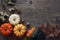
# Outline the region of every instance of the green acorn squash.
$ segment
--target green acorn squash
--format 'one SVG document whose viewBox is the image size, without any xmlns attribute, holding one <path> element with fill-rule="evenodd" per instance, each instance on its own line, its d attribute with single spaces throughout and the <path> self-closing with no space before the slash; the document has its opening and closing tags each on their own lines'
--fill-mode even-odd
<svg viewBox="0 0 60 40">
<path fill-rule="evenodd" d="M 8 20 L 9 14 L 8 16 L 7 12 L 0 11 L 2 12 L 0 12 L 0 16 L 1 22 L 0 20 L 1 24 L 3 22 L 8 22 Z"/>
</svg>

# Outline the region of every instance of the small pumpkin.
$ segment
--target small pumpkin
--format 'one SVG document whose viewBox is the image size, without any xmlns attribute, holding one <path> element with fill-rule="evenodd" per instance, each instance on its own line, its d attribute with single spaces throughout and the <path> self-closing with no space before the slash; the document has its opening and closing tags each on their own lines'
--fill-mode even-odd
<svg viewBox="0 0 60 40">
<path fill-rule="evenodd" d="M 8 11 L 13 14 L 15 11 L 15 9 L 13 8 L 9 8 Z"/>
<path fill-rule="evenodd" d="M 17 14 L 12 14 L 9 18 L 9 22 L 13 25 L 15 25 L 19 23 L 20 21 L 20 16 Z"/>
<path fill-rule="evenodd" d="M 0 28 L 0 32 L 4 35 L 10 35 L 12 32 L 12 25 L 9 23 L 5 23 L 3 24 L 2 24 Z"/>
<path fill-rule="evenodd" d="M 3 11 L 0 12 L 0 18 L 4 22 L 6 21 L 7 22 L 8 21 L 8 17 L 10 16 L 7 13 L 6 11 L 5 12 Z M 7 21 L 6 20 L 7 20 Z"/>
<path fill-rule="evenodd" d="M 14 27 L 13 31 L 14 29 L 14 34 L 19 37 L 23 36 L 26 32 L 26 27 L 22 24 L 18 24 Z"/>
</svg>

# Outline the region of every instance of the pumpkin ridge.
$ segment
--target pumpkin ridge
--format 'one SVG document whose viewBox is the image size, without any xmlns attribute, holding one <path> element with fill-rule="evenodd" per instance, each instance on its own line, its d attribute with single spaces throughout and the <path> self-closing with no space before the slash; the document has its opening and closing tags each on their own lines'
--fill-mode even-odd
<svg viewBox="0 0 60 40">
<path fill-rule="evenodd" d="M 10 35 L 12 31 L 12 28 L 11 24 L 7 23 L 5 23 L 1 25 L 2 30 L 1 28 L 0 30 L 3 35 Z"/>
<path fill-rule="evenodd" d="M 18 24 L 14 27 L 13 31 L 14 29 L 14 34 L 19 37 L 23 36 L 25 34 L 26 30 L 25 28 L 27 28 L 22 24 Z M 17 33 L 17 31 L 18 31 L 18 32 Z"/>
</svg>

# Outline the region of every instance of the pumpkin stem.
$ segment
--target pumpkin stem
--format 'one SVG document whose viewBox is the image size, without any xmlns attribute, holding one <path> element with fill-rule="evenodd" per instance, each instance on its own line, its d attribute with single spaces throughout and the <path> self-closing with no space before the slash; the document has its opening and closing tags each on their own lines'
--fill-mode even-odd
<svg viewBox="0 0 60 40">
<path fill-rule="evenodd" d="M 15 22 L 15 19 L 14 20 Z"/>
<path fill-rule="evenodd" d="M 5 32 L 7 29 L 8 28 L 4 28 Z"/>
<path fill-rule="evenodd" d="M 22 29 L 19 29 L 19 33 L 21 30 Z"/>
</svg>

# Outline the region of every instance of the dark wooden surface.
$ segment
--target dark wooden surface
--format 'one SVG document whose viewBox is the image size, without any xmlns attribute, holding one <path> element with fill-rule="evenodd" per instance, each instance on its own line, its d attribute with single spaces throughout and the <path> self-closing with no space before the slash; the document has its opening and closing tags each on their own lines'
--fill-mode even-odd
<svg viewBox="0 0 60 40">
<path fill-rule="evenodd" d="M 58 20 L 60 20 L 58 19 L 57 21 L 56 18 L 60 18 L 60 0 L 17 0 L 17 2 L 14 7 L 16 7 L 21 10 L 21 17 L 24 18 L 26 20 L 26 22 L 30 22 L 31 26 L 39 27 L 41 23 L 49 22 L 53 24 L 60 24 Z M 58 38 L 49 39 L 49 40 L 60 40 L 59 38 L 60 38 L 59 36 Z M 0 35 L 1 40 L 5 40 L 4 37 L 2 35 Z M 1 4 L 1 0 L 0 0 L 0 4 Z M 0 8 L 2 10 L 1 7 Z M 9 7 L 6 7 L 9 8 Z M 9 39 L 8 40 L 9 40 Z M 47 40 L 48 40 L 48 39 Z"/>
</svg>

